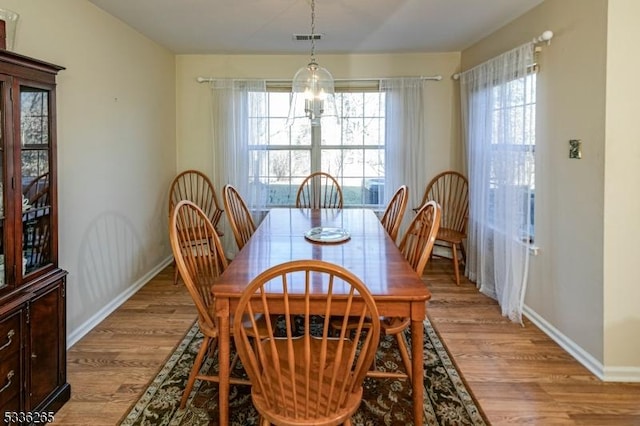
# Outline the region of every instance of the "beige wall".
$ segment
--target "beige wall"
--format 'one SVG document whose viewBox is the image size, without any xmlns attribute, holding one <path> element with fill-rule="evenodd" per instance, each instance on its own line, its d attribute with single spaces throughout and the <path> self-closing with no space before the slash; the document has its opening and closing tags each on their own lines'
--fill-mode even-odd
<svg viewBox="0 0 640 426">
<path fill-rule="evenodd" d="M 15 46 L 15 52 L 65 66 L 58 79 L 58 131 L 60 266 L 69 271 L 67 293 L 69 343 L 78 338 L 119 303 L 170 255 L 166 228 L 166 191 L 175 171 L 175 59 L 173 55 L 86 1 L 72 0 L 0 0 L 0 6 L 20 13 Z"/>
<path fill-rule="evenodd" d="M 462 68 L 466 69 L 525 42 L 549 29 L 555 34 L 550 46 L 544 46 L 539 57 L 536 142 L 536 196 L 535 237 L 541 253 L 531 259 L 530 277 L 525 304 L 538 315 L 599 361 L 603 362 L 603 263 L 603 217 L 604 139 L 606 32 L 606 2 L 599 0 L 546 0 L 544 3 L 462 53 Z M 568 159 L 568 139 L 581 139 L 583 144 L 583 160 Z"/>
<path fill-rule="evenodd" d="M 460 54 L 454 53 L 381 55 L 318 55 L 318 62 L 329 70 L 336 79 L 403 76 L 420 76 L 443 75 L 443 81 L 430 81 L 426 83 L 426 108 L 425 115 L 429 157 L 424 159 L 425 167 L 433 174 L 443 169 L 460 167 L 461 155 L 459 148 L 457 86 L 449 76 L 458 71 Z M 178 169 L 198 168 L 213 176 L 209 87 L 206 83 L 196 83 L 196 77 L 290 79 L 297 70 L 309 61 L 307 56 L 249 55 L 182 55 L 177 57 L 177 141 Z"/>
<path fill-rule="evenodd" d="M 637 53 L 640 42 L 640 27 L 637 22 L 640 15 L 640 2 L 633 0 L 609 0 L 608 18 L 606 123 L 604 239 L 604 356 L 607 373 L 612 376 L 624 375 L 620 367 L 634 365 L 640 373 L 640 287 L 636 265 L 638 261 L 640 233 L 640 144 L 637 139 L 640 134 L 640 123 L 637 104 L 640 97 L 640 87 L 635 83 L 634 70 L 640 69 L 640 57 Z"/>
<path fill-rule="evenodd" d="M 638 379 L 640 366 L 638 296 L 637 275 L 631 269 L 638 252 L 637 247 L 639 206 L 637 197 L 627 195 L 640 181 L 640 160 L 637 147 L 638 121 L 635 115 L 635 85 L 629 85 L 629 75 L 638 59 L 628 53 L 637 50 L 640 33 L 635 24 L 640 5 L 634 0 L 546 0 L 542 4 L 462 53 L 462 68 L 466 69 L 527 41 L 550 28 L 555 34 L 550 46 L 544 46 L 539 57 L 540 69 L 538 76 L 536 168 L 536 244 L 540 246 L 540 255 L 532 258 L 526 305 L 529 316 L 538 322 L 586 365 L 603 377 L 608 376 L 607 369 L 616 367 Z M 582 139 L 583 159 L 568 159 L 568 139 Z"/>
<path fill-rule="evenodd" d="M 466 69 L 526 41 L 550 28 L 556 34 L 551 45 L 542 49 L 538 91 L 536 240 L 542 251 L 533 260 L 526 304 L 530 313 L 581 351 L 585 359 L 610 369 L 640 368 L 638 301 L 640 292 L 631 270 L 637 253 L 639 201 L 627 191 L 640 181 L 640 160 L 638 151 L 633 84 L 627 84 L 638 60 L 633 54 L 640 37 L 631 17 L 638 16 L 640 5 L 634 0 L 549 0 L 462 53 L 378 55 L 318 55 L 319 62 L 331 70 L 336 78 L 380 77 L 443 74 L 443 82 L 428 82 L 426 119 L 430 157 L 423 159 L 430 172 L 461 167 L 457 84 L 448 77 L 461 68 Z M 195 77 L 288 78 L 309 59 L 305 56 L 184 55 L 176 57 L 84 0 L 0 0 L 0 6 L 20 12 L 15 51 L 68 67 L 59 75 L 58 110 L 60 231 L 60 265 L 68 271 L 68 335 L 76 340 L 159 268 L 170 255 L 166 234 L 166 188 L 178 169 L 199 168 L 212 175 L 208 85 L 196 83 Z M 568 160 L 567 140 L 583 139 L 583 160 Z"/>
</svg>

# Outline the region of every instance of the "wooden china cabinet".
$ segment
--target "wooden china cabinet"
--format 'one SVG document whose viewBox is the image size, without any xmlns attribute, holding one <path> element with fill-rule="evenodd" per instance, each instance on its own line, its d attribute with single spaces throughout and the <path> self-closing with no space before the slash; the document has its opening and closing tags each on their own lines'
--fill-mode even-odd
<svg viewBox="0 0 640 426">
<path fill-rule="evenodd" d="M 66 306 L 65 289 L 67 272 L 58 267 L 58 233 L 56 147 L 56 109 L 55 82 L 57 73 L 65 68 L 0 49 L 0 424 L 16 424 L 43 423 L 70 398 L 70 388 L 66 379 Z"/>
</svg>

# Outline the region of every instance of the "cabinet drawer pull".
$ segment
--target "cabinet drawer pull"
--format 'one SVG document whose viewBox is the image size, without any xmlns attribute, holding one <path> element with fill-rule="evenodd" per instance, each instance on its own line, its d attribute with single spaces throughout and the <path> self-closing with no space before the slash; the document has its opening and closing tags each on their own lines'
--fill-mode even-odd
<svg viewBox="0 0 640 426">
<path fill-rule="evenodd" d="M 7 334 L 7 342 L 3 345 L 0 347 L 0 351 L 3 350 L 8 347 L 12 344 L 12 338 L 15 334 L 15 332 L 12 328 Z"/>
<path fill-rule="evenodd" d="M 7 383 L 1 388 L 0 389 L 0 393 L 4 392 L 6 389 L 10 387 L 12 383 L 12 379 L 14 375 L 15 375 L 14 370 L 12 370 L 8 372 L 7 377 Z"/>
</svg>

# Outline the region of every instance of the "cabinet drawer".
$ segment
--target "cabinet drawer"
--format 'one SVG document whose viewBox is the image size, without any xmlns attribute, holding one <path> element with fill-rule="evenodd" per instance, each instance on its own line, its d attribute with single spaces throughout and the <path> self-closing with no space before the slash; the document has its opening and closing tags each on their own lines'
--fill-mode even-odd
<svg viewBox="0 0 640 426">
<path fill-rule="evenodd" d="M 0 407 L 4 408 L 6 403 L 8 402 L 17 395 L 20 389 L 21 375 L 20 353 L 15 353 L 14 355 L 4 360 L 0 364 Z"/>
<path fill-rule="evenodd" d="M 0 323 L 0 360 L 4 359 L 18 351 L 20 347 L 21 323 L 21 311 L 18 311 L 1 320 Z"/>
</svg>

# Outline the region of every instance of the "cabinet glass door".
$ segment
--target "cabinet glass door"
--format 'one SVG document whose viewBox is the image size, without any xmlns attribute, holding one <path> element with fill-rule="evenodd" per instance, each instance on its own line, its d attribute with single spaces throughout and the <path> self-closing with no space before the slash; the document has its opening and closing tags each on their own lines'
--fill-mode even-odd
<svg viewBox="0 0 640 426">
<path fill-rule="evenodd" d="M 33 87 L 21 86 L 20 91 L 20 125 L 22 200 L 22 265 L 23 275 L 51 263 L 51 218 L 52 210 L 50 192 L 50 113 L 49 109 L 50 95 L 48 90 Z M 16 259 L 19 266 L 20 259 Z"/>
</svg>

